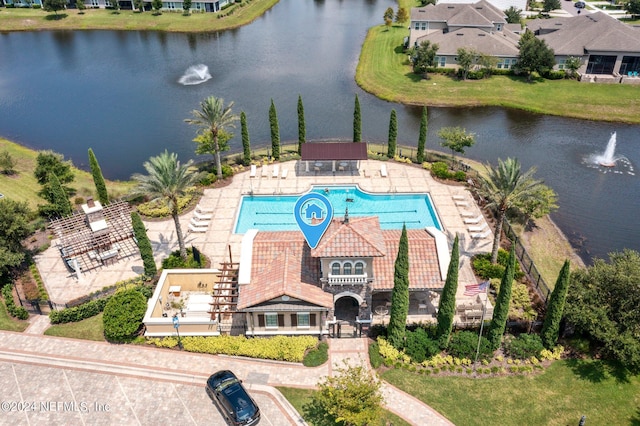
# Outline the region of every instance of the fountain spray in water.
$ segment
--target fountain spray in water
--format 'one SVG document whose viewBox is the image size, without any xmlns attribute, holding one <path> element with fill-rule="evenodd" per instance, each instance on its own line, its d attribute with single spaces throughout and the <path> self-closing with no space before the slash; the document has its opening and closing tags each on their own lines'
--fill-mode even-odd
<svg viewBox="0 0 640 426">
<path fill-rule="evenodd" d="M 207 66 L 203 64 L 196 65 L 190 66 L 180 78 L 177 82 L 183 85 L 195 85 L 203 83 L 207 81 L 213 77 L 210 74 Z"/>
<path fill-rule="evenodd" d="M 617 138 L 616 131 L 611 136 L 605 150 L 602 154 L 592 154 L 585 158 L 585 162 L 589 167 L 598 168 L 605 173 L 615 167 L 619 170 L 613 170 L 613 173 L 620 174 L 626 173 L 630 175 L 635 175 L 633 166 L 629 160 L 624 156 L 615 154 Z"/>
<path fill-rule="evenodd" d="M 615 131 L 611 136 L 608 143 L 604 153 L 600 155 L 596 155 L 595 159 L 598 164 L 604 167 L 614 167 L 616 163 L 617 158 L 614 156 L 615 152 L 616 145 L 617 139 L 617 135 Z"/>
</svg>

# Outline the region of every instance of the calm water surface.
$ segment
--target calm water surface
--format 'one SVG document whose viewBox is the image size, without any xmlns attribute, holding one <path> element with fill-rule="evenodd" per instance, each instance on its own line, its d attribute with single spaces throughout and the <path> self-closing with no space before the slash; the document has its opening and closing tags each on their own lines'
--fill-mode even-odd
<svg viewBox="0 0 640 426">
<path fill-rule="evenodd" d="M 382 101 L 360 90 L 353 80 L 361 44 L 369 27 L 381 23 L 385 8 L 397 5 L 387 0 L 281 0 L 274 8 L 249 26 L 221 33 L 198 35 L 101 31 L 10 33 L 0 34 L 0 135 L 34 148 L 59 151 L 82 167 L 87 167 L 87 148 L 94 149 L 106 177 L 123 180 L 142 170 L 142 162 L 166 149 L 178 153 L 183 161 L 193 157 L 195 128 L 182 123 L 206 96 L 213 95 L 235 102 L 234 112 L 246 112 L 253 147 L 270 144 L 268 114 L 271 98 L 277 106 L 282 141 L 297 140 L 297 96 L 303 95 L 308 139 L 351 139 L 354 94 L 359 94 L 363 116 L 363 137 L 370 141 L 386 141 L 391 108 L 397 110 L 400 144 L 416 145 L 421 109 Z M 618 153 L 626 156 L 634 167 L 640 167 L 640 126 L 633 126 L 556 118 L 497 108 L 429 108 L 428 148 L 438 148 L 437 129 L 457 124 L 476 134 L 476 145 L 466 151 L 470 158 L 492 162 L 510 156 L 519 158 L 524 167 L 538 166 L 538 175 L 558 192 L 561 209 L 552 216 L 587 260 L 591 256 L 605 257 L 608 252 L 626 247 L 640 250 L 640 228 L 635 221 L 640 205 L 640 176 L 604 172 L 584 166 L 583 157 L 604 150 L 611 133 L 617 131 Z M 177 83 L 189 66 L 205 63 L 213 78 L 200 85 L 185 86 Z M 240 151 L 239 127 L 231 144 L 233 151 Z"/>
</svg>

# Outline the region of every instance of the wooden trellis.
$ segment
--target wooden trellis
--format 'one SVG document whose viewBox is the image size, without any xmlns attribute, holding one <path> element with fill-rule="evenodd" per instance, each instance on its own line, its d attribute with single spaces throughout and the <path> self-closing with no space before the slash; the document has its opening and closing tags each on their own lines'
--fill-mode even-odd
<svg viewBox="0 0 640 426">
<path fill-rule="evenodd" d="M 214 285 L 212 295 L 213 296 L 211 314 L 211 319 L 221 321 L 221 315 L 229 316 L 236 310 L 238 295 L 238 270 L 239 264 L 231 262 L 221 262 L 221 270 L 217 280 Z"/>
</svg>

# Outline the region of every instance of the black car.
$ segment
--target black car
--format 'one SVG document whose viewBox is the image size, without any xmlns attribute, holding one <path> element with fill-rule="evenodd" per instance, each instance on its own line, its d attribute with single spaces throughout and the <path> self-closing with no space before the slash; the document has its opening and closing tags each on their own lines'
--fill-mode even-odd
<svg viewBox="0 0 640 426">
<path fill-rule="evenodd" d="M 211 375 L 207 381 L 206 387 L 206 391 L 209 396 L 217 405 L 222 414 L 231 425 L 242 425 L 246 426 L 258 424 L 260 419 L 260 411 L 256 403 L 249 395 L 239 379 L 230 370 L 224 370 Z"/>
</svg>

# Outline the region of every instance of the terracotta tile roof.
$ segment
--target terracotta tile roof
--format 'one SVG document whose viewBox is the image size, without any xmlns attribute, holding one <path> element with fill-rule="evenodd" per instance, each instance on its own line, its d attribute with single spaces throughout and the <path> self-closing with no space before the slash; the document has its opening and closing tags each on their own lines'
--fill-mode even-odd
<svg viewBox="0 0 640 426">
<path fill-rule="evenodd" d="M 409 289 L 441 289 L 445 285 L 441 277 L 436 248 L 435 239 L 424 230 L 406 230 L 409 242 Z M 388 255 L 384 257 L 375 259 L 373 263 L 374 269 L 373 290 L 389 290 L 393 288 L 394 268 L 401 234 L 401 230 L 383 230 L 382 234 Z"/>
<path fill-rule="evenodd" d="M 381 257 L 388 254 L 377 215 L 372 217 L 364 217 L 350 218 L 348 223 L 344 224 L 342 218 L 338 219 L 333 219 L 317 247 L 311 251 L 311 256 L 315 258 L 354 257 Z"/>
<path fill-rule="evenodd" d="M 320 268 L 319 259 L 310 257 L 310 250 L 301 233 L 297 231 L 284 231 L 280 232 L 259 232 L 253 242 L 253 252 L 250 284 L 239 286 L 238 309 L 244 309 L 286 295 L 293 298 L 329 308 L 333 307 L 333 296 L 318 287 Z"/>
</svg>

